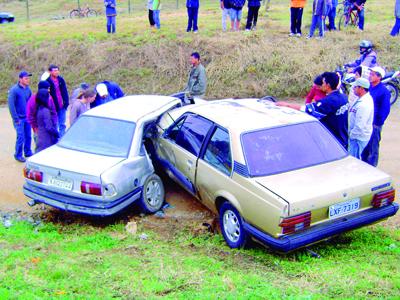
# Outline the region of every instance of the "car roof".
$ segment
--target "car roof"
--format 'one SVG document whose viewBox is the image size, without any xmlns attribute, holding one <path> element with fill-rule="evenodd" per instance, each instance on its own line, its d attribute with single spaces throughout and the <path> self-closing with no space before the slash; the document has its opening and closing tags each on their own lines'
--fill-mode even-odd
<svg viewBox="0 0 400 300">
<path fill-rule="evenodd" d="M 295 110 L 290 108 L 277 106 L 272 102 L 268 100 L 256 99 L 225 99 L 223 100 L 215 100 L 204 104 L 194 105 L 189 109 L 189 111 L 202 116 L 224 127 L 238 132 L 249 131 L 264 128 L 268 128 L 311 121 L 315 121 L 315 118 L 312 117 L 303 112 Z"/>
<path fill-rule="evenodd" d="M 158 111 L 162 114 L 170 108 L 182 102 L 177 98 L 168 96 L 152 95 L 130 95 L 117 99 L 96 107 L 86 112 L 85 115 L 89 115 L 94 116 L 110 118 L 134 122 L 136 123 L 139 119 L 145 116 Z"/>
</svg>

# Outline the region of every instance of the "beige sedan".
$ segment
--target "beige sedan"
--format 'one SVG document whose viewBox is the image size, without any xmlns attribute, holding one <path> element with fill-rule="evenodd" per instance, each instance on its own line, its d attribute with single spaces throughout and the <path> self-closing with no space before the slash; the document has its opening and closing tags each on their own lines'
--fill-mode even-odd
<svg viewBox="0 0 400 300">
<path fill-rule="evenodd" d="M 389 175 L 350 156 L 320 122 L 308 115 L 288 108 L 278 107 L 266 100 L 252 99 L 233 100 L 228 99 L 182 107 L 167 113 L 160 119 L 154 141 L 155 151 L 153 157 L 168 175 L 214 212 L 219 214 L 221 231 L 228 245 L 233 248 L 243 247 L 251 237 L 279 251 L 287 252 L 319 241 L 344 232 L 380 221 L 394 215 L 398 209 L 398 205 L 394 203 L 395 191 Z"/>
</svg>

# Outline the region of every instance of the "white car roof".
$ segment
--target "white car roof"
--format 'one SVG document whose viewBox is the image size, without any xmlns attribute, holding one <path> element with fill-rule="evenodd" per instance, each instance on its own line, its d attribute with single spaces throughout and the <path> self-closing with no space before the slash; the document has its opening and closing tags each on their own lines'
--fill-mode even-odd
<svg viewBox="0 0 400 300">
<path fill-rule="evenodd" d="M 245 131 L 249 131 L 264 128 L 268 128 L 285 125 L 313 121 L 316 119 L 303 112 L 289 108 L 276 106 L 274 103 L 267 100 L 264 101 L 259 99 L 225 99 L 223 100 L 217 100 L 197 105 L 189 106 L 189 111 L 207 118 L 217 123 L 226 128 L 238 133 Z"/>
<path fill-rule="evenodd" d="M 141 118 L 154 112 L 160 111 L 160 114 L 177 104 L 182 102 L 177 98 L 168 96 L 152 95 L 132 95 L 130 96 L 126 96 L 96 107 L 86 112 L 85 115 L 104 117 L 127 121 L 136 122 Z"/>
</svg>

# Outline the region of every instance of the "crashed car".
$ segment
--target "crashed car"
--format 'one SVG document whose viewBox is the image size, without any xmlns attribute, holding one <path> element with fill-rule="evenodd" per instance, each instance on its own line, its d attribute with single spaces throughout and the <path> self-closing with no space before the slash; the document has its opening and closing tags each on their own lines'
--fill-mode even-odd
<svg viewBox="0 0 400 300">
<path fill-rule="evenodd" d="M 13 14 L 6 12 L 0 12 L 0 24 L 14 22 L 15 18 Z"/>
<path fill-rule="evenodd" d="M 162 114 L 174 108 L 181 106 L 181 101 L 175 97 L 161 96 L 142 95 L 124 97 L 94 108 L 85 113 L 75 122 L 58 143 L 34 155 L 28 159 L 24 170 L 25 182 L 23 189 L 24 194 L 31 199 L 28 204 L 43 203 L 64 210 L 88 215 L 103 216 L 115 214 L 134 202 L 138 203 L 143 210 L 148 213 L 154 213 L 162 207 L 164 200 L 164 188 L 161 179 L 155 174 L 153 165 L 143 142 L 147 129 L 152 127 Z"/>
<path fill-rule="evenodd" d="M 316 119 L 302 112 L 277 106 L 269 101 L 261 99 L 250 99 L 232 100 L 227 99 L 177 108 L 161 118 L 153 137 L 156 161 L 167 174 L 210 209 L 219 215 L 220 228 L 227 244 L 232 248 L 244 247 L 251 237 L 278 251 L 286 252 L 318 242 L 344 232 L 384 220 L 397 212 L 398 204 L 394 203 L 395 193 L 391 176 L 349 155 L 326 128 Z"/>
</svg>

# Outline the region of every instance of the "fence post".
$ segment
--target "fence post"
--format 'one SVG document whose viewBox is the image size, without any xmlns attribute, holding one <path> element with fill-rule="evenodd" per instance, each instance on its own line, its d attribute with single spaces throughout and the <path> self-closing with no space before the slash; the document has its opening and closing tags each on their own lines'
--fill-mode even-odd
<svg viewBox="0 0 400 300">
<path fill-rule="evenodd" d="M 27 20 L 29 21 L 30 20 L 29 5 L 29 0 L 26 0 L 26 12 Z"/>
<path fill-rule="evenodd" d="M 79 9 L 80 11 L 80 0 L 77 0 L 78 11 Z"/>
<path fill-rule="evenodd" d="M 128 9 L 129 15 L 131 12 L 131 2 L 132 1 L 128 0 Z"/>
<path fill-rule="evenodd" d="M 176 9 L 179 9 L 179 0 L 176 0 Z"/>
</svg>

